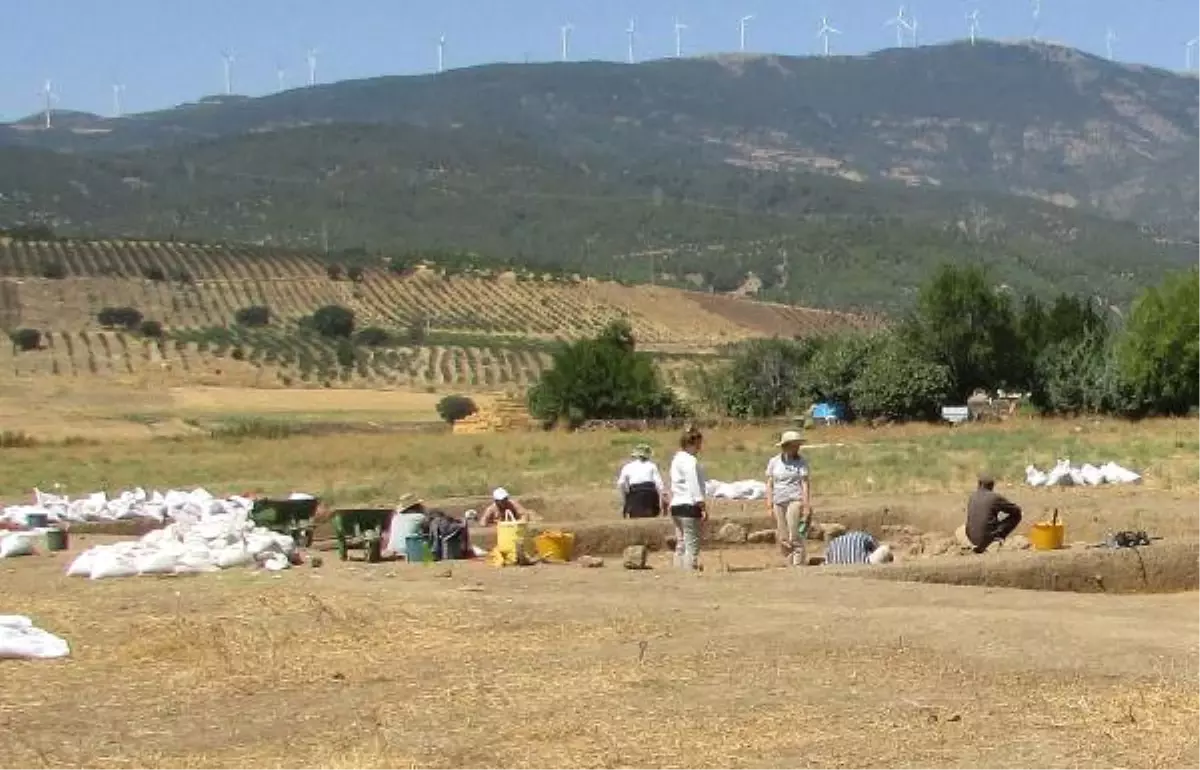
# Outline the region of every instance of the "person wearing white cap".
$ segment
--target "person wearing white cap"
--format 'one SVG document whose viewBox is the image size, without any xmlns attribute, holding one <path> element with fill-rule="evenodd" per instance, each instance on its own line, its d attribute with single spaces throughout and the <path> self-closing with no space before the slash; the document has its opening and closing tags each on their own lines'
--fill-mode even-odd
<svg viewBox="0 0 1200 770">
<path fill-rule="evenodd" d="M 790 565 L 794 550 L 803 543 L 812 514 L 810 500 L 809 465 L 799 452 L 804 437 L 798 432 L 789 430 L 783 433 L 777 445 L 781 451 L 769 460 L 766 470 L 766 498 L 768 509 L 776 523 L 776 541 L 784 558 Z"/>
<path fill-rule="evenodd" d="M 489 526 L 510 517 L 519 520 L 528 521 L 530 512 L 510 497 L 508 491 L 502 487 L 497 487 L 492 494 L 492 502 L 483 512 L 479 521 L 480 526 Z"/>
<path fill-rule="evenodd" d="M 645 443 L 636 445 L 631 454 L 631 460 L 622 467 L 617 480 L 617 487 L 622 496 L 622 518 L 637 518 L 658 517 L 662 512 L 666 491 L 664 482 L 656 464 L 651 460 L 652 448 Z"/>
</svg>

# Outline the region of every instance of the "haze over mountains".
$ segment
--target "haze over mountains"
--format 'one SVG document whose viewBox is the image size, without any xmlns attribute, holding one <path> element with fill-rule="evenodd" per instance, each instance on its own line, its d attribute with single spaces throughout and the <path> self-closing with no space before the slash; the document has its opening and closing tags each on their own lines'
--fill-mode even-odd
<svg viewBox="0 0 1200 770">
<path fill-rule="evenodd" d="M 804 58 L 730 55 L 626 65 L 603 63 L 492 65 L 418 77 L 385 77 L 304 88 L 260 98 L 213 97 L 178 108 L 115 119 L 57 111 L 48 131 L 41 115 L 0 127 L 0 226 L 44 222 L 60 233 L 235 240 L 295 246 L 397 251 L 476 251 L 479 259 L 561 267 L 634 280 L 656 279 L 828 306 L 900 307 L 933 264 L 944 259 L 979 260 L 1016 289 L 1088 291 L 1119 303 L 1170 267 L 1195 262 L 1200 112 L 1195 77 L 1102 60 L 1072 49 L 1046 45 L 982 43 L 890 50 L 863 57 Z"/>
</svg>

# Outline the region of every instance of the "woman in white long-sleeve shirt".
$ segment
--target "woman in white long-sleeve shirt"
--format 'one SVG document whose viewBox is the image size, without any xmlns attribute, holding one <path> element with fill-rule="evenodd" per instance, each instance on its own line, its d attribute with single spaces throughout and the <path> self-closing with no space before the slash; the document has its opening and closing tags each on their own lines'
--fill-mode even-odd
<svg viewBox="0 0 1200 770">
<path fill-rule="evenodd" d="M 623 503 L 622 514 L 624 518 L 635 518 L 658 517 L 662 512 L 663 500 L 666 491 L 662 477 L 655 463 L 650 460 L 652 450 L 648 444 L 639 444 L 632 450 L 632 459 L 622 467 L 617 480 L 617 486 L 622 495 Z"/>
<path fill-rule="evenodd" d="M 670 467 L 670 511 L 674 525 L 676 542 L 674 562 L 676 567 L 693 570 L 698 568 L 701 522 L 708 518 L 705 503 L 705 480 L 702 466 L 698 463 L 697 456 L 701 450 L 703 438 L 699 431 L 692 429 L 684 432 L 680 440 L 680 450 L 674 455 Z"/>
</svg>

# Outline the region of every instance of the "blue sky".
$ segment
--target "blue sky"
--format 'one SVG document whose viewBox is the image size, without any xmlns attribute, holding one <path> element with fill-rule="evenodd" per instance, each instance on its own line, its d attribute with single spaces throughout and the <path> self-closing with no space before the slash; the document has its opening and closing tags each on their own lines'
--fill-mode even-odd
<svg viewBox="0 0 1200 770">
<path fill-rule="evenodd" d="M 317 47 L 319 81 L 433 71 L 438 35 L 445 33 L 447 67 L 469 66 L 495 61 L 554 60 L 559 57 L 559 26 L 573 22 L 572 59 L 625 59 L 625 26 L 636 16 L 638 58 L 659 58 L 674 52 L 673 19 L 677 16 L 690 27 L 684 33 L 685 54 L 737 50 L 739 16 L 755 14 L 748 28 L 748 51 L 814 55 L 818 50 L 817 27 L 822 13 L 844 34 L 833 38 L 834 53 L 859 53 L 895 45 L 895 34 L 882 23 L 899 8 L 896 0 L 482 0 L 4 0 L 6 42 L 0 49 L 0 120 L 13 120 L 41 109 L 43 82 L 49 77 L 59 98 L 55 107 L 111 114 L 114 82 L 124 83 L 123 106 L 126 113 L 160 108 L 224 90 L 222 50 L 234 52 L 234 92 L 258 96 L 278 89 L 277 68 L 284 67 L 288 87 L 301 85 L 307 77 L 305 50 Z M 1041 37 L 1103 54 L 1107 27 L 1111 25 L 1116 33 L 1115 58 L 1182 70 L 1187 41 L 1198 36 L 1200 13 L 1196 0 L 1041 0 Z M 1032 0 L 908 0 L 909 13 L 917 18 L 922 44 L 964 38 L 967 30 L 966 13 L 978 7 L 982 37 L 1005 39 L 1029 37 L 1033 30 Z"/>
</svg>

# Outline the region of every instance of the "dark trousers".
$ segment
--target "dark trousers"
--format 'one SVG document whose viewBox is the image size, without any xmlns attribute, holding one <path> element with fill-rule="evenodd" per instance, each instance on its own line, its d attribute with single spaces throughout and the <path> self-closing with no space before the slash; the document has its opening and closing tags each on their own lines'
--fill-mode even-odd
<svg viewBox="0 0 1200 770">
<path fill-rule="evenodd" d="M 983 542 L 977 545 L 973 550 L 977 553 L 983 553 L 992 542 L 1004 540 L 1015 530 L 1020 523 L 1022 518 L 1020 513 L 999 513 L 988 522 Z"/>
</svg>

